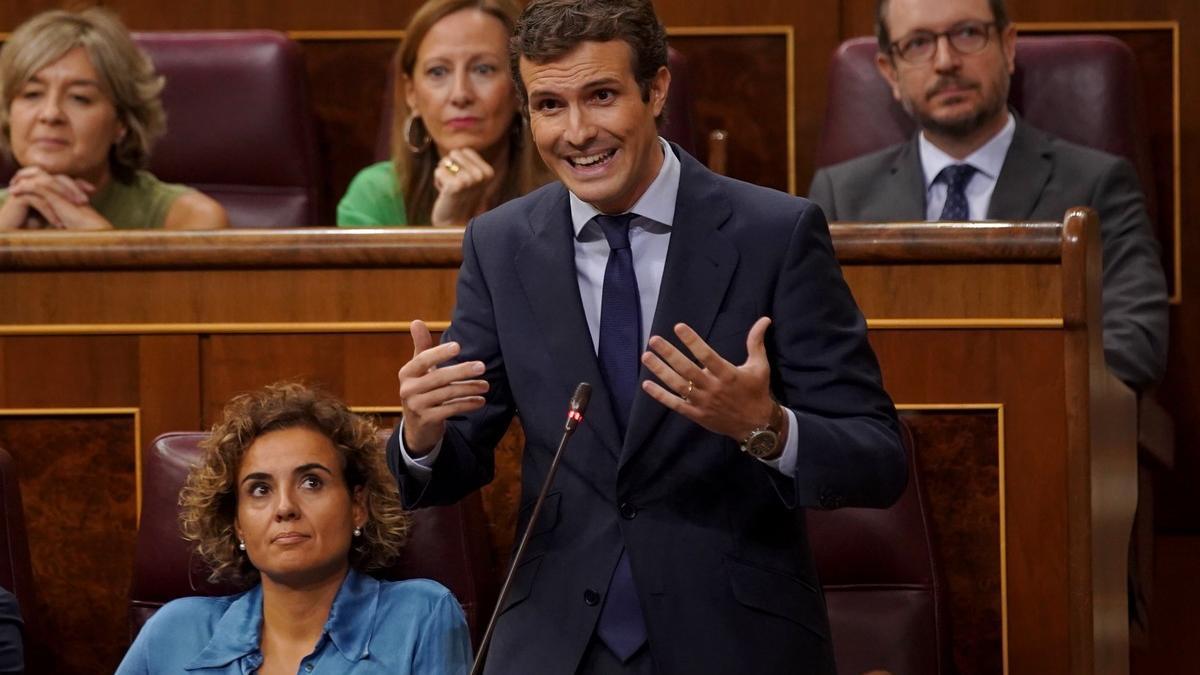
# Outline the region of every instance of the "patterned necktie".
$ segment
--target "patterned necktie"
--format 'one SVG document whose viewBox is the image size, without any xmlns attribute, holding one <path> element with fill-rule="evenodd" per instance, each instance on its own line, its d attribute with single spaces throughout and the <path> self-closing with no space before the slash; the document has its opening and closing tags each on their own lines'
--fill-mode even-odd
<svg viewBox="0 0 1200 675">
<path fill-rule="evenodd" d="M 629 223 L 634 217 L 632 213 L 616 216 L 597 215 L 595 219 L 602 229 L 611 249 L 605 273 L 602 295 L 598 353 L 600 369 L 606 384 L 623 439 L 627 429 L 633 399 L 637 391 L 641 329 L 640 302 L 629 239 Z M 599 638 L 624 663 L 646 642 L 647 633 L 627 553 L 623 548 L 611 579 L 596 630 Z"/>
<path fill-rule="evenodd" d="M 977 170 L 973 166 L 966 164 L 953 164 L 945 167 L 939 174 L 938 180 L 944 181 L 947 185 L 947 192 L 945 204 L 939 219 L 941 221 L 966 221 L 970 219 L 969 206 L 965 193 L 965 188 Z"/>
</svg>

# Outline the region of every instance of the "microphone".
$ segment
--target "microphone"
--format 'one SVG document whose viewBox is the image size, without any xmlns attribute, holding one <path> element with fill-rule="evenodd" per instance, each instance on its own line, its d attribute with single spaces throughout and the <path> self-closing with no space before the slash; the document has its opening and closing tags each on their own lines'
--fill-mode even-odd
<svg viewBox="0 0 1200 675">
<path fill-rule="evenodd" d="M 562 436 L 512 561 L 474 660 L 470 673 L 476 675 L 481 672 L 499 614 L 509 593 L 513 579 L 538 520 L 548 491 L 552 483 L 567 443 L 582 420 L 591 395 L 591 384 L 582 382 L 577 385 L 571 398 Z"/>
</svg>

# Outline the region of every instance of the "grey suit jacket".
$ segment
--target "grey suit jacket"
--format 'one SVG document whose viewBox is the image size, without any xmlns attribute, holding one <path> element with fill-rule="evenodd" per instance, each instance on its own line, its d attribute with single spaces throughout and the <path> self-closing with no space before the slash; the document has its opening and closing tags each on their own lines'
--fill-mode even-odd
<svg viewBox="0 0 1200 675">
<path fill-rule="evenodd" d="M 1106 361 L 1113 374 L 1138 391 L 1160 379 L 1165 369 L 1168 331 L 1168 301 L 1164 274 L 1135 171 L 1125 159 L 1067 142 L 1019 121 L 987 212 L 988 219 L 1015 221 L 1058 221 L 1070 207 L 1089 206 L 1097 211 L 1101 222 L 1103 270 L 1102 284 L 1103 334 Z M 924 180 L 916 136 L 911 141 L 817 171 L 808 195 L 822 207 L 830 221 L 922 221 L 926 219 Z"/>
</svg>

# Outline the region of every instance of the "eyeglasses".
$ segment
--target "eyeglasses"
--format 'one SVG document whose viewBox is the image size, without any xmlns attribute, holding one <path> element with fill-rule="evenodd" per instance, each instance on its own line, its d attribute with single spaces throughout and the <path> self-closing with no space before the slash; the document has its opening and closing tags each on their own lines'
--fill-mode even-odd
<svg viewBox="0 0 1200 675">
<path fill-rule="evenodd" d="M 946 37 L 951 47 L 960 54 L 971 54 L 979 52 L 987 46 L 992 28 L 996 27 L 996 22 L 963 22 L 944 32 L 936 32 L 920 30 L 915 31 L 906 37 L 891 44 L 889 50 L 895 54 L 902 60 L 911 64 L 923 64 L 929 62 L 934 58 L 940 38 Z"/>
</svg>

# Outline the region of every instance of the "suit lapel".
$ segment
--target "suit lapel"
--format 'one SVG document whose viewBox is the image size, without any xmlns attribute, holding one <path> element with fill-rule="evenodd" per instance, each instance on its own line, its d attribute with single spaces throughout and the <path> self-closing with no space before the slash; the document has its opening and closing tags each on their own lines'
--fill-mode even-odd
<svg viewBox="0 0 1200 675">
<path fill-rule="evenodd" d="M 725 295 L 739 258 L 735 245 L 718 230 L 733 213 L 716 177 L 686 153 L 672 145 L 681 162 L 681 174 L 670 243 L 650 334 L 662 336 L 680 346 L 673 330 L 675 323 L 686 323 L 702 336 L 706 337 Z M 629 425 L 621 455 L 622 466 L 645 444 L 668 410 L 640 390 L 634 400 Z M 646 368 L 642 367 L 638 381 L 652 377 Z"/>
<path fill-rule="evenodd" d="M 880 201 L 886 208 L 890 216 L 887 220 L 898 221 L 926 221 L 925 183 L 916 136 L 910 142 L 905 144 L 889 168 L 890 182 L 883 191 Z"/>
<path fill-rule="evenodd" d="M 996 183 L 987 213 L 988 219 L 1001 220 L 1026 220 L 1031 216 L 1051 175 L 1053 166 L 1053 153 L 1044 137 L 1018 119 L 1011 144 Z"/>
<path fill-rule="evenodd" d="M 536 328 L 544 338 L 566 387 L 572 391 L 578 382 L 589 382 L 593 389 L 587 413 L 589 424 L 614 458 L 619 456 L 621 441 L 607 390 L 598 366 L 580 296 L 574 259 L 574 238 L 566 190 L 560 186 L 537 204 L 530 212 L 532 235 L 515 256 L 515 269 L 528 299 L 537 324 Z"/>
</svg>

